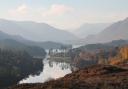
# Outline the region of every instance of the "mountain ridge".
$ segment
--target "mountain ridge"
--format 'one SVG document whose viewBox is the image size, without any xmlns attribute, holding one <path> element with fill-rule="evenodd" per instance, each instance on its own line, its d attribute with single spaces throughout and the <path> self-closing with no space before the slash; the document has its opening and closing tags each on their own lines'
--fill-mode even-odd
<svg viewBox="0 0 128 89">
<path fill-rule="evenodd" d="M 69 40 L 77 39 L 77 37 L 71 33 L 63 30 L 58 29 L 47 24 L 43 23 L 38 23 L 30 21 L 17 21 L 5 20 L 1 19 L 0 22 L 0 27 L 1 31 L 8 33 L 8 34 L 19 35 L 25 38 L 26 39 L 32 40 L 35 41 L 48 41 L 61 42 L 65 42 L 66 44 L 66 41 L 71 41 Z"/>
<path fill-rule="evenodd" d="M 110 23 L 86 23 L 82 25 L 78 28 L 72 31 L 71 32 L 77 36 L 81 38 L 84 38 L 88 36 L 89 35 L 91 35 L 96 34 L 100 32 L 110 25 Z"/>
<path fill-rule="evenodd" d="M 70 46 L 65 44 L 54 42 L 49 41 L 43 42 L 37 42 L 26 39 L 18 35 L 11 35 L 4 32 L 0 31 L 0 40 L 2 40 L 11 39 L 24 44 L 26 45 L 33 46 L 37 46 L 45 49 L 49 49 L 53 48 L 54 49 L 58 49 L 62 47 L 60 46 Z"/>
<path fill-rule="evenodd" d="M 119 21 L 115 23 L 114 23 L 105 29 L 101 32 L 95 35 L 93 35 L 89 36 L 82 40 L 86 40 L 84 41 L 86 44 L 90 43 L 88 44 L 93 43 L 102 43 L 109 42 L 113 40 L 120 40 L 120 39 L 124 40 L 128 40 L 128 34 L 127 36 L 128 32 L 128 18 L 125 19 L 120 21 Z"/>
</svg>

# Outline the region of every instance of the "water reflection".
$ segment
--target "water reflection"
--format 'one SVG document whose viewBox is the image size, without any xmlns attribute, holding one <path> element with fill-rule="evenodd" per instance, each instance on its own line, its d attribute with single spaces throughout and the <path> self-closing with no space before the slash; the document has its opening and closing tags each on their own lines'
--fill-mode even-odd
<svg viewBox="0 0 128 89">
<path fill-rule="evenodd" d="M 65 63 L 57 62 L 50 62 L 49 60 L 49 66 L 52 67 L 58 66 L 58 67 L 62 69 L 60 70 L 64 70 L 63 71 L 68 69 L 71 68 L 69 64 Z"/>
<path fill-rule="evenodd" d="M 41 73 L 42 74 L 34 76 L 30 75 L 28 78 L 21 80 L 23 81 L 18 82 L 21 83 L 42 83 L 51 79 L 55 79 L 65 76 L 67 74 L 71 73 L 71 69 L 70 64 L 64 63 L 55 62 L 51 62 L 48 60 L 46 59 L 50 56 L 47 56 L 43 62 L 44 64 L 44 68 Z"/>
</svg>

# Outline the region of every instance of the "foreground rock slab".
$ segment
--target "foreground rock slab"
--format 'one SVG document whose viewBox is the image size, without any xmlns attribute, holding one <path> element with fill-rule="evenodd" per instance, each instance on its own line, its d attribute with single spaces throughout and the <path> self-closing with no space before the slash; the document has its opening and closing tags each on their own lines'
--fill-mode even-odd
<svg viewBox="0 0 128 89">
<path fill-rule="evenodd" d="M 118 66 L 104 65 L 97 65 L 93 66 L 83 69 L 77 71 L 72 73 L 73 74 L 69 74 L 62 78 L 56 80 L 52 80 L 48 82 L 41 84 L 42 83 L 34 84 L 26 84 L 16 85 L 9 88 L 7 89 L 128 89 L 128 66 L 127 64 L 125 65 Z"/>
</svg>

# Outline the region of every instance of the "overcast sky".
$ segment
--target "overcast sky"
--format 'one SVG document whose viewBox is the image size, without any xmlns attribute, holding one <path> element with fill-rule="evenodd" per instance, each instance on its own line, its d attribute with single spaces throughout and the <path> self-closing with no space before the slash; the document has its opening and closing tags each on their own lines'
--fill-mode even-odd
<svg viewBox="0 0 128 89">
<path fill-rule="evenodd" d="M 75 28 L 84 23 L 100 23 L 105 22 L 103 23 L 113 22 L 126 18 L 128 15 L 128 0 L 0 0 L 0 18 L 2 18 L 14 20 L 28 20 L 40 22 L 44 22 L 56 27 L 66 29 Z"/>
</svg>

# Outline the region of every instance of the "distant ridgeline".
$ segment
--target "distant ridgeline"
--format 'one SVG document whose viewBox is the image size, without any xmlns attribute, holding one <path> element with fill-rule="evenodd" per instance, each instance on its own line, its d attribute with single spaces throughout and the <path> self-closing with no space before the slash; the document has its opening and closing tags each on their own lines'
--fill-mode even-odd
<svg viewBox="0 0 128 89">
<path fill-rule="evenodd" d="M 3 39 L 5 40 L 0 40 L 0 48 L 4 50 L 18 51 L 20 50 L 21 51 L 25 51 L 31 55 L 33 57 L 39 57 L 44 58 L 46 54 L 45 50 L 43 48 L 36 46 L 32 46 L 24 44 L 14 40 L 8 39 Z"/>
<path fill-rule="evenodd" d="M 0 89 L 2 89 L 11 85 L 16 84 L 22 79 L 28 76 L 28 75 L 33 74 L 39 73 L 39 70 L 40 72 L 43 68 L 42 59 L 40 59 L 34 58 L 27 53 L 28 52 L 22 51 L 17 51 L 1 50 L 0 48 Z"/>
<path fill-rule="evenodd" d="M 117 41 L 113 41 L 109 43 L 99 44 L 89 44 L 72 50 L 71 49 L 69 53 L 71 57 L 72 64 L 78 68 L 83 68 L 91 65 L 100 64 L 105 64 L 118 65 L 124 63 L 122 64 L 127 63 L 128 63 L 128 41 L 126 40 L 115 40 Z"/>
<path fill-rule="evenodd" d="M 35 47 L 36 45 L 36 50 L 38 46 L 38 49 L 42 49 L 40 48 L 47 49 L 59 49 L 63 46 L 64 46 L 68 47 L 72 45 L 68 45 L 56 42 L 48 41 L 44 42 L 40 41 L 42 42 L 37 42 L 30 40 L 26 39 L 19 35 L 12 35 L 5 33 L 7 31 L 1 32 L 3 31 L 0 31 L 0 45 L 1 43 L 0 47 L 1 45 L 3 49 L 3 46 L 5 48 L 9 47 L 10 49 L 10 46 L 14 48 L 18 47 L 18 48 L 22 49 L 20 48 L 25 49 L 23 48 L 27 49 L 25 47 L 27 46 L 28 51 L 29 50 L 33 48 L 29 48 L 28 50 L 28 46 L 30 46 L 34 48 L 35 48 L 34 45 Z M 40 53 L 37 53 L 39 50 L 35 53 L 32 53 L 32 55 L 34 54 L 38 55 L 36 54 L 40 55 Z M 1 30 L 1 27 L 0 29 Z"/>
</svg>

